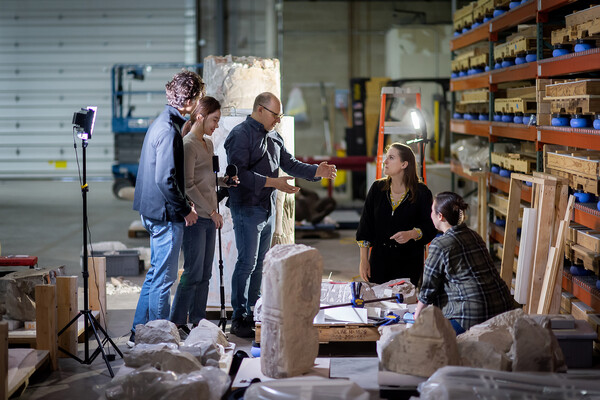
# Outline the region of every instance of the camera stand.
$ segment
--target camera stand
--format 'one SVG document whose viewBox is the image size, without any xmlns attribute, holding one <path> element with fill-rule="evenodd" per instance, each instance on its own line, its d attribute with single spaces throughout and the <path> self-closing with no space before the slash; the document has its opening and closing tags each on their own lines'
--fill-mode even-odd
<svg viewBox="0 0 600 400">
<path fill-rule="evenodd" d="M 84 307 L 66 326 L 59 331 L 58 337 L 64 332 L 73 324 L 77 322 L 80 316 L 84 316 L 84 358 L 82 359 L 59 346 L 58 349 L 82 364 L 90 365 L 96 358 L 101 353 L 111 376 L 114 377 L 114 373 L 110 365 L 109 359 L 104 349 L 107 342 L 111 344 L 122 359 L 123 354 L 110 337 L 106 331 L 99 323 L 93 315 L 88 304 L 89 291 L 88 280 L 89 275 L 88 268 L 88 256 L 87 243 L 88 235 L 87 198 L 88 186 L 86 180 L 86 156 L 87 140 L 82 138 L 82 179 L 81 186 L 83 205 L 83 258 L 82 262 L 83 266 L 83 291 Z M 95 338 L 98 344 L 98 348 L 90 355 L 88 327 L 91 327 Z M 104 340 L 101 340 L 99 335 L 98 330 L 104 335 Z"/>
<path fill-rule="evenodd" d="M 219 259 L 220 290 L 220 303 L 221 301 L 220 316 L 218 325 L 225 333 L 227 322 L 227 318 L 225 306 L 225 292 L 223 274 L 224 270 L 222 252 L 222 244 L 221 227 L 218 230 Z M 215 182 L 217 194 L 219 188 L 218 179 L 218 173 L 220 170 L 218 156 L 214 155 L 213 158 L 213 170 L 215 174 Z M 217 208 L 216 210 L 219 214 L 219 200 L 217 195 Z"/>
</svg>

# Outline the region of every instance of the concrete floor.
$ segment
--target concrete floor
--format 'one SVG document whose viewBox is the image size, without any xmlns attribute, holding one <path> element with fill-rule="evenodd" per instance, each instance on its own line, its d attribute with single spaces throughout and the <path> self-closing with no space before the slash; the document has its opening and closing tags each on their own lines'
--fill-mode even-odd
<svg viewBox="0 0 600 400">
<path fill-rule="evenodd" d="M 19 254 L 34 255 L 38 257 L 38 266 L 43 267 L 64 265 L 67 273 L 81 277 L 78 283 L 82 286 L 80 260 L 82 248 L 82 198 L 79 182 L 72 181 L 0 181 L 0 242 L 2 255 Z M 97 399 L 102 395 L 104 385 L 111 379 L 103 360 L 99 357 L 90 365 L 82 365 L 69 358 L 60 358 L 58 371 L 35 375 L 21 399 L 63 399 L 80 398 L 83 394 Z M 89 181 L 88 216 L 91 235 L 89 242 L 118 241 L 129 247 L 149 247 L 149 238 L 128 238 L 128 229 L 131 222 L 139 219 L 138 213 L 132 210 L 132 202 L 115 198 L 112 193 L 112 181 Z M 339 230 L 339 237 L 328 239 L 305 239 L 296 241 L 320 249 L 325 261 L 324 276 L 341 281 L 348 280 L 358 274 L 358 249 L 354 240 L 354 230 Z M 138 294 L 116 294 L 107 297 L 108 321 L 108 333 L 122 351 L 127 351 L 126 342 L 128 338 Z M 251 341 L 230 336 L 230 340 L 236 343 L 238 348 L 250 353 Z M 118 359 L 111 364 L 116 372 L 122 364 L 122 360 Z M 129 280 L 141 285 L 144 277 L 140 275 Z M 97 347 L 91 342 L 92 351 Z M 82 303 L 80 287 L 80 308 Z"/>
</svg>

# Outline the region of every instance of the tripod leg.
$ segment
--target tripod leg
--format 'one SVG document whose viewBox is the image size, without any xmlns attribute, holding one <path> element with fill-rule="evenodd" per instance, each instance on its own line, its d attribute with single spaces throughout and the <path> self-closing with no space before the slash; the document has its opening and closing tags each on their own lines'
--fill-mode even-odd
<svg viewBox="0 0 600 400">
<path fill-rule="evenodd" d="M 90 314 L 91 319 L 96 322 L 98 328 L 102 333 L 105 337 L 105 341 L 106 339 L 113 347 L 119 355 L 122 359 L 123 358 L 123 354 L 113 341 L 108 334 L 104 329 L 98 322 L 93 315 Z"/>
<path fill-rule="evenodd" d="M 97 331 L 96 328 L 97 321 L 95 319 L 90 313 L 86 313 L 86 317 L 89 321 L 93 331 L 94 335 L 99 346 L 94 353 L 97 357 L 97 352 L 100 351 L 106 364 L 112 379 L 114 377 L 114 373 L 110 364 L 108 360 Z M 91 363 L 95 357 L 89 359 L 87 363 Z M 98 324 L 98 327 L 102 328 Z"/>
</svg>

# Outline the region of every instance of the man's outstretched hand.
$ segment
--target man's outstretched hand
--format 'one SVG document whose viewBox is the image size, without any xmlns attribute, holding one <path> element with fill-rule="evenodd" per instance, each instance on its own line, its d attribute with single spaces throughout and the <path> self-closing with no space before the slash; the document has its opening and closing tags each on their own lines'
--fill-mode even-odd
<svg viewBox="0 0 600 400">
<path fill-rule="evenodd" d="M 289 176 L 283 176 L 274 178 L 268 177 L 266 182 L 265 187 L 272 187 L 283 192 L 292 194 L 298 192 L 300 188 L 291 185 L 286 182 L 296 178 Z"/>
<path fill-rule="evenodd" d="M 316 173 L 315 172 L 315 177 L 319 177 L 323 178 L 334 179 L 337 175 L 337 171 L 336 166 L 332 164 L 332 165 L 328 164 L 325 160 L 318 165 L 318 167 Z"/>
</svg>

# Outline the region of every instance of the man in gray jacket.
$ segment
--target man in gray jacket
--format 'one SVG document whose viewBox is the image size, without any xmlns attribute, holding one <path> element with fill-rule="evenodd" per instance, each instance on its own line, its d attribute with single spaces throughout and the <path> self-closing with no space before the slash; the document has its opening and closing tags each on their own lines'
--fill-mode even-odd
<svg viewBox="0 0 600 400">
<path fill-rule="evenodd" d="M 174 76 L 166 85 L 167 104 L 162 112 L 153 122 L 146 133 L 142 149 L 136 183 L 133 209 L 139 211 L 145 228 L 150 233 L 151 257 L 151 266 L 144 281 L 134 316 L 132 332 L 128 345 L 133 346 L 135 339 L 135 326 L 152 320 L 169 318 L 170 310 L 170 289 L 177 277 L 178 261 L 184 227 L 193 225 L 199 217 L 186 199 L 185 192 L 183 143 L 180 129 L 186 121 L 184 116 L 191 113 L 204 93 L 204 82 L 195 72 L 183 71 Z"/>
</svg>

